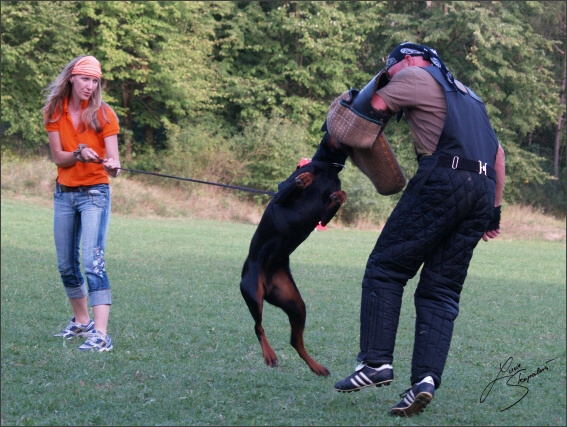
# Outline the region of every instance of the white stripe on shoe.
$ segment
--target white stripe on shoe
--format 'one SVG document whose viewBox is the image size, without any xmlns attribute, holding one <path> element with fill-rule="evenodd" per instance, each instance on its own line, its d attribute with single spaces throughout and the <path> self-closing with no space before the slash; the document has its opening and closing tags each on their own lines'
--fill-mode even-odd
<svg viewBox="0 0 567 427">
<path fill-rule="evenodd" d="M 411 390 L 405 397 L 403 402 L 404 402 L 405 405 L 409 407 L 413 402 L 414 401 L 414 397 L 413 390 Z"/>
<path fill-rule="evenodd" d="M 389 364 L 379 368 L 370 367 L 364 364 L 360 364 L 355 368 L 355 372 L 343 380 L 339 381 L 335 384 L 335 390 L 342 392 L 346 392 L 357 391 L 363 388 L 373 386 L 379 387 L 383 385 L 389 385 L 393 380 L 393 370 Z"/>
<path fill-rule="evenodd" d="M 364 373 L 361 372 L 351 379 L 351 383 L 356 387 L 364 387 L 368 386 L 373 385 L 373 383 L 371 379 L 367 377 Z"/>
</svg>

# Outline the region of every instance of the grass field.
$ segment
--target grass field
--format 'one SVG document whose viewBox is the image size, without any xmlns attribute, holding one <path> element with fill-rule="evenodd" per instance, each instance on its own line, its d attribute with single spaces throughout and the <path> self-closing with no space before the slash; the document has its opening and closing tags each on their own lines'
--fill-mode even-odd
<svg viewBox="0 0 567 427">
<path fill-rule="evenodd" d="M 378 232 L 332 228 L 314 234 L 291 256 L 292 270 L 307 305 L 308 315 L 305 338 L 308 351 L 331 371 L 330 378 L 315 377 L 289 344 L 289 327 L 284 312 L 267 305 L 264 326 L 282 365 L 276 369 L 265 367 L 253 329 L 253 322 L 239 291 L 240 272 L 254 229 L 254 224 L 179 218 L 136 218 L 114 215 L 111 221 L 107 253 L 107 266 L 114 298 L 109 327 L 115 349 L 105 354 L 78 352 L 81 340 L 66 341 L 51 336 L 65 326 L 72 314 L 57 271 L 52 232 L 52 208 L 3 197 L 1 229 L 1 425 L 491 425 L 566 425 L 566 258 L 565 241 L 499 240 L 480 242 L 472 262 L 461 300 L 461 307 L 441 388 L 424 414 L 410 419 L 391 418 L 386 413 L 408 386 L 413 337 L 415 279 L 407 284 L 395 353 L 395 382 L 389 387 L 375 388 L 345 395 L 334 392 L 333 383 L 352 372 L 358 348 L 360 284 L 366 261 Z M 515 371 L 501 374 L 501 366 Z"/>
</svg>

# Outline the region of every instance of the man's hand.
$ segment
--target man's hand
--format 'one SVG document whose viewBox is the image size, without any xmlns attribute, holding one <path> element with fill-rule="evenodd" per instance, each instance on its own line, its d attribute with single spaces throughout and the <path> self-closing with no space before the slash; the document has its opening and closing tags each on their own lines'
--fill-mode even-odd
<svg viewBox="0 0 567 427">
<path fill-rule="evenodd" d="M 493 238 L 497 237 L 500 233 L 501 208 L 501 205 L 493 208 L 493 215 L 491 220 L 482 238 L 486 243 L 489 238 Z"/>
<path fill-rule="evenodd" d="M 482 238 L 486 243 L 490 237 L 491 239 L 497 237 L 500 233 L 500 229 L 495 229 L 497 230 L 493 230 L 485 232 Z"/>
</svg>

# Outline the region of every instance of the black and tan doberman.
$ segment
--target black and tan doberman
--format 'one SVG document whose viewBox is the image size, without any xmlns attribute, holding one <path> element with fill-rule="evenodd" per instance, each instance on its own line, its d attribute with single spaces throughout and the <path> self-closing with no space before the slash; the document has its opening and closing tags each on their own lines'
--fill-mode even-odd
<svg viewBox="0 0 567 427">
<path fill-rule="evenodd" d="M 241 292 L 255 322 L 255 332 L 260 343 L 265 363 L 272 367 L 278 366 L 278 357 L 268 341 L 262 323 L 262 314 L 264 301 L 282 309 L 288 316 L 291 327 L 290 343 L 312 371 L 321 376 L 329 375 L 328 369 L 313 359 L 305 349 L 303 335 L 306 318 L 306 307 L 290 271 L 290 254 L 306 239 L 320 222 L 323 227 L 332 219 L 346 199 L 346 193 L 342 191 L 339 176 L 349 153 L 338 143 L 325 133 L 311 162 L 296 169 L 285 182 L 280 183 L 277 193 L 267 206 L 251 242 L 248 256 L 243 267 L 240 286 Z"/>
</svg>

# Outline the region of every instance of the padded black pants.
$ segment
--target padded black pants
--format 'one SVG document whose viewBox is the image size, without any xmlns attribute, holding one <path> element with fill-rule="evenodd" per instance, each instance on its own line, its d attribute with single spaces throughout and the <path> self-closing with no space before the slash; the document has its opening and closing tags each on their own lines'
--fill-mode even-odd
<svg viewBox="0 0 567 427">
<path fill-rule="evenodd" d="M 485 176 L 471 172 L 437 167 L 434 156 L 421 159 L 417 173 L 410 181 L 399 202 L 385 225 L 369 258 L 362 284 L 360 343 L 359 361 L 370 363 L 392 363 L 404 287 L 407 282 L 423 267 L 414 297 L 416 316 L 411 381 L 412 385 L 429 375 L 433 377 L 436 387 L 440 386 L 453 332 L 454 321 L 458 315 L 460 295 L 474 249 L 483 235 L 490 220 L 493 210 L 495 182 Z"/>
</svg>

